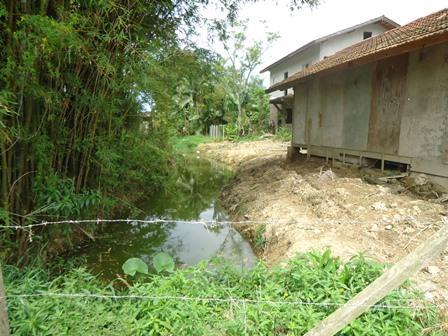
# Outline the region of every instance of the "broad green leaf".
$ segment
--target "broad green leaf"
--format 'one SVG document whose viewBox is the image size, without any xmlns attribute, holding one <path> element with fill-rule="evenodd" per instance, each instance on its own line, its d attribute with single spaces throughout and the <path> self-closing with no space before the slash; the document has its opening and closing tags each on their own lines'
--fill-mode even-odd
<svg viewBox="0 0 448 336">
<path fill-rule="evenodd" d="M 148 265 L 140 259 L 138 258 L 129 258 L 122 266 L 122 268 L 125 274 L 132 276 L 135 276 L 136 273 L 148 274 Z"/>
<path fill-rule="evenodd" d="M 168 254 L 164 252 L 158 252 L 153 258 L 153 264 L 157 272 L 160 273 L 164 271 L 169 272 L 173 272 L 175 266 L 173 258 Z"/>
</svg>

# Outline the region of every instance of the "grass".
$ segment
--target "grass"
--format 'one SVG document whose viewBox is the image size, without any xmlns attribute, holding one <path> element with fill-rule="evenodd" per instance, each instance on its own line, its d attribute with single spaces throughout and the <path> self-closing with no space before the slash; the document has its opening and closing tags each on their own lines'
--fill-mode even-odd
<svg viewBox="0 0 448 336">
<path fill-rule="evenodd" d="M 174 138 L 174 142 L 173 145 L 174 149 L 176 152 L 185 153 L 189 153 L 194 151 L 199 144 L 204 143 L 211 142 L 215 141 L 215 139 L 207 136 L 201 135 L 189 135 L 191 136 L 179 137 Z"/>
<path fill-rule="evenodd" d="M 291 141 L 292 137 L 292 132 L 291 128 L 285 127 L 279 127 L 274 137 L 277 140 L 285 142 L 287 141 Z"/>
<path fill-rule="evenodd" d="M 266 225 L 264 224 L 265 225 L 260 225 L 256 230 L 254 240 L 254 244 L 253 244 L 256 250 L 260 251 L 264 251 L 268 243 L 268 242 L 265 236 L 266 230 Z"/>
<path fill-rule="evenodd" d="M 83 268 L 73 268 L 69 271 L 33 269 L 19 269 L 13 266 L 4 265 L 6 290 L 9 295 L 45 292 L 121 295 L 208 297 L 227 299 L 267 301 L 285 301 L 291 304 L 253 303 L 155 299 L 139 300 L 123 300 L 84 298 L 55 298 L 45 297 L 21 299 L 9 297 L 8 304 L 10 323 L 14 335 L 227 335 L 302 335 L 320 320 L 334 311 L 337 307 L 330 305 L 301 305 L 291 303 L 299 301 L 342 304 L 355 295 L 382 273 L 383 266 L 370 262 L 359 256 L 344 264 L 328 252 L 323 254 L 313 253 L 298 255 L 281 268 L 269 269 L 261 263 L 251 270 L 242 274 L 228 266 L 212 267 L 205 262 L 195 267 L 176 271 L 168 276 L 152 275 L 130 284 L 130 288 L 117 286 L 121 283 L 103 285 Z M 422 335 L 427 327 L 427 335 L 444 335 L 435 329 L 439 322 L 437 312 L 426 306 L 407 309 L 371 309 L 343 330 L 339 335 Z M 421 297 L 406 285 L 386 297 L 381 303 L 385 305 L 407 305 L 408 301 Z M 63 275 L 51 275 L 56 272 Z"/>
</svg>

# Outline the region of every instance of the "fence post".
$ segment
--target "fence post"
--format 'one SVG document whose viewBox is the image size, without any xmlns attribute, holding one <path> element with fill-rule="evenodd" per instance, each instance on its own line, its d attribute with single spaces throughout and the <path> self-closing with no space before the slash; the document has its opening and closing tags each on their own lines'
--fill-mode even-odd
<svg viewBox="0 0 448 336">
<path fill-rule="evenodd" d="M 1 265 L 0 266 L 0 335 L 4 336 L 8 336 L 10 335 L 8 319 L 7 311 L 6 298 L 6 293 L 4 289 L 4 288 Z"/>
<path fill-rule="evenodd" d="M 343 306 L 323 320 L 318 323 L 314 328 L 305 334 L 305 336 L 332 336 L 354 320 L 373 305 L 382 299 L 392 291 L 398 287 L 411 276 L 415 274 L 428 262 L 434 257 L 441 253 L 447 246 L 448 242 L 448 224 L 444 224 L 441 230 L 435 234 L 423 243 L 414 251 L 402 259 Z"/>
</svg>

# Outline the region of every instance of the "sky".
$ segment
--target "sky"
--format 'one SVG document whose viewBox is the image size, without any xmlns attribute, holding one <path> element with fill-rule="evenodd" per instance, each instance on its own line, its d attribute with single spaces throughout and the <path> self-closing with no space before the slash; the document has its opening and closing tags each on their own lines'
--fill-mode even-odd
<svg viewBox="0 0 448 336">
<path fill-rule="evenodd" d="M 262 64 L 256 69 L 257 73 L 265 67 L 305 44 L 315 39 L 358 24 L 376 17 L 383 15 L 402 25 L 442 9 L 448 7 L 448 0 L 322 0 L 320 5 L 315 9 L 304 8 L 298 11 L 290 11 L 287 0 L 270 1 L 266 0 L 243 6 L 240 12 L 240 18 L 249 20 L 247 35 L 250 40 L 264 40 L 267 32 L 276 32 L 281 36 L 263 55 Z M 219 18 L 223 15 L 215 6 L 210 6 L 203 14 L 209 18 Z M 206 34 L 202 32 L 198 39 L 198 44 L 203 47 L 210 47 Z M 262 77 L 267 85 L 269 73 L 265 73 Z M 219 46 L 211 46 L 215 51 L 220 52 Z"/>
</svg>

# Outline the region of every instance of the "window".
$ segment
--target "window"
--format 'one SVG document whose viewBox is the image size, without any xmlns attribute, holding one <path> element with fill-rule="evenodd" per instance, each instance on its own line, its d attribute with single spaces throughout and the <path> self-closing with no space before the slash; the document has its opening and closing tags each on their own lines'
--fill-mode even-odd
<svg viewBox="0 0 448 336">
<path fill-rule="evenodd" d="M 367 39 L 371 37 L 372 37 L 372 32 L 364 32 L 363 35 L 363 39 Z"/>
<path fill-rule="evenodd" d="M 291 108 L 287 108 L 286 111 L 286 119 L 285 123 L 287 124 L 291 124 L 292 123 L 292 119 L 293 111 Z"/>
</svg>

